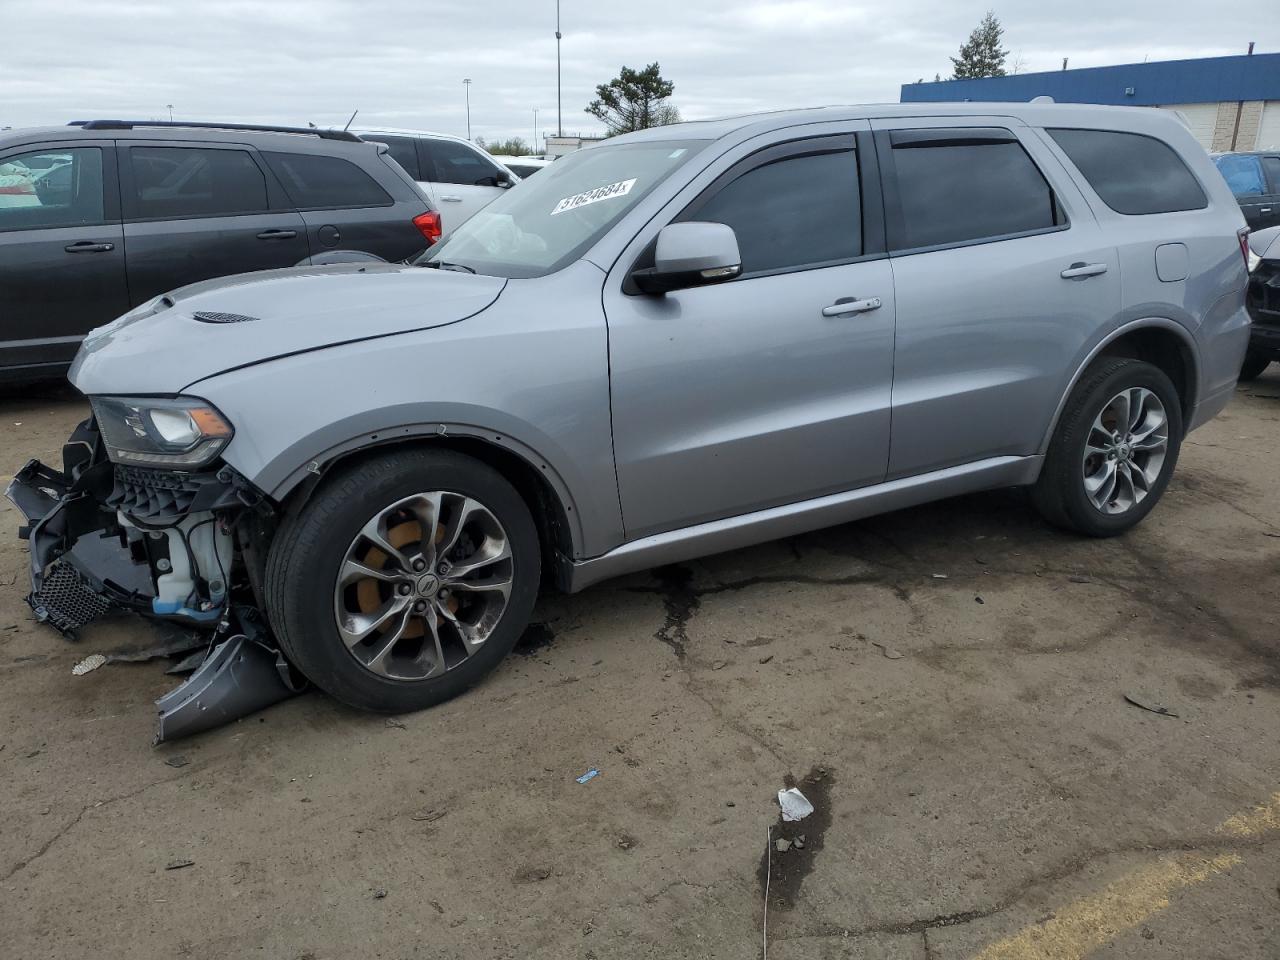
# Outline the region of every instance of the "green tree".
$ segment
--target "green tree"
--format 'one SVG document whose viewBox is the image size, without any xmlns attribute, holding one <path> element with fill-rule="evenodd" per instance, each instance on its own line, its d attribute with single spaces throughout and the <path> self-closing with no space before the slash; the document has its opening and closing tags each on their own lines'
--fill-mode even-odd
<svg viewBox="0 0 1280 960">
<path fill-rule="evenodd" d="M 588 105 L 585 111 L 604 123 L 610 136 L 679 121 L 678 109 L 665 102 L 674 92 L 674 84 L 661 76 L 659 64 L 655 62 L 639 71 L 623 66 L 618 77 L 605 84 L 598 85 L 596 89 L 597 98 Z"/>
<path fill-rule="evenodd" d="M 486 144 L 487 151 L 494 155 L 515 156 L 528 155 L 533 152 L 527 142 L 523 138 L 516 136 Z"/>
<path fill-rule="evenodd" d="M 1006 76 L 1005 63 L 1009 51 L 1001 48 L 1003 28 L 992 11 L 988 11 L 979 25 L 970 35 L 968 40 L 960 47 L 959 56 L 950 58 L 954 66 L 953 79 L 962 79 Z"/>
</svg>

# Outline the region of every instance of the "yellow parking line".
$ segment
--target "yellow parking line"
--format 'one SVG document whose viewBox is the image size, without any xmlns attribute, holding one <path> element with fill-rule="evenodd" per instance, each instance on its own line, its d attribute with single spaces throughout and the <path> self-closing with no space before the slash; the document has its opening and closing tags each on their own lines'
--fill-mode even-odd
<svg viewBox="0 0 1280 960">
<path fill-rule="evenodd" d="M 1171 894 L 1182 888 L 1201 883 L 1240 864 L 1241 858 L 1235 854 L 1222 854 L 1211 858 L 1184 856 L 1162 858 L 1155 863 L 1137 868 L 1097 893 L 1074 901 L 1061 909 L 1048 921 L 1034 924 L 983 949 L 972 960 L 1080 960 L 1099 947 L 1169 906 Z M 1280 791 L 1267 801 L 1246 812 L 1232 816 L 1218 825 L 1215 832 L 1240 837 L 1251 837 L 1280 828 Z"/>
<path fill-rule="evenodd" d="M 1154 914 L 1168 907 L 1170 894 L 1180 888 L 1200 883 L 1238 864 L 1241 859 L 1232 853 L 1210 858 L 1170 858 L 1136 869 L 1098 893 L 1078 900 L 1061 909 L 1048 921 L 1030 926 L 1014 935 L 990 945 L 975 956 L 975 960 L 1080 960 L 1124 931 L 1135 927 Z"/>
<path fill-rule="evenodd" d="M 1280 792 L 1276 792 L 1269 801 L 1256 807 L 1251 812 L 1236 815 L 1226 820 L 1218 827 L 1217 832 L 1230 834 L 1236 836 L 1254 836 L 1270 830 L 1280 829 Z"/>
</svg>

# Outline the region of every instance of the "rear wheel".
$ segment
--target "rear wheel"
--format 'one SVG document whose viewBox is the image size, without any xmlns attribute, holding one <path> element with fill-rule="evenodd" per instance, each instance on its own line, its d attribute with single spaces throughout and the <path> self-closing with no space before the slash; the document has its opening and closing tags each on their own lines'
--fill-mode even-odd
<svg viewBox="0 0 1280 960">
<path fill-rule="evenodd" d="M 344 702 L 363 709 L 392 712 L 420 709 L 447 700 L 474 684 L 509 652 L 528 623 L 540 577 L 540 554 L 535 526 L 523 499 L 503 477 L 487 465 L 450 451 L 413 450 L 386 454 L 358 464 L 328 479 L 305 506 L 285 521 L 273 543 L 268 563 L 266 601 L 272 626 L 290 658 L 318 686 Z"/>
<path fill-rule="evenodd" d="M 1127 531 L 1149 513 L 1164 492 L 1177 460 L 1183 430 L 1179 396 L 1167 375 L 1150 363 L 1126 358 L 1099 361 L 1079 381 L 1069 397 L 1048 450 L 1042 473 L 1033 489 L 1033 502 L 1050 522 L 1086 535 L 1106 538 Z"/>
<path fill-rule="evenodd" d="M 1260 353 L 1251 350 L 1246 353 L 1238 379 L 1242 382 L 1247 382 L 1257 379 L 1265 371 L 1272 361 L 1272 355 Z"/>
</svg>

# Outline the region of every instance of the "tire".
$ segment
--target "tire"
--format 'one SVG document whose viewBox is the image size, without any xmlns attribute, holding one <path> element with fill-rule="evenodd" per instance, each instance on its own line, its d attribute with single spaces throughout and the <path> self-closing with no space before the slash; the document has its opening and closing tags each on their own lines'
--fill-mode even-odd
<svg viewBox="0 0 1280 960">
<path fill-rule="evenodd" d="M 1032 488 L 1032 502 L 1049 523 L 1087 536 L 1108 538 L 1125 532 L 1142 520 L 1160 499 L 1175 467 L 1183 433 L 1181 402 L 1173 383 L 1157 366 L 1129 358 L 1103 358 L 1090 367 L 1071 391 L 1051 441 L 1040 477 Z M 1089 452 L 1087 444 L 1113 446 L 1106 433 L 1094 431 L 1100 418 L 1109 424 L 1117 414 L 1112 399 L 1136 390 L 1150 391 L 1163 409 L 1166 438 L 1161 460 L 1157 463 L 1154 451 L 1148 453 L 1143 447 L 1117 444 L 1115 456 Z M 1109 470 L 1120 470 L 1115 500 L 1099 507 L 1086 489 L 1086 472 L 1092 480 Z M 1139 470 L 1143 476 L 1153 475 L 1139 499 Z M 1093 481 L 1099 484 L 1097 496 L 1107 500 L 1105 481 Z M 1141 443 L 1149 445 L 1159 442 L 1158 429 Z M 1139 435 L 1155 418 L 1141 422 L 1134 435 Z M 1143 399 L 1141 409 L 1155 410 L 1149 399 Z M 1124 475 L 1136 477 L 1126 487 Z"/>
<path fill-rule="evenodd" d="M 483 463 L 451 451 L 415 449 L 383 453 L 341 469 L 325 479 L 307 502 L 285 517 L 268 555 L 264 592 L 268 618 L 284 652 L 315 685 L 342 702 L 364 710 L 393 713 L 423 709 L 456 697 L 481 679 L 511 650 L 527 625 L 539 589 L 541 556 L 535 524 L 522 497 L 497 471 Z M 459 570 L 501 539 L 510 557 L 476 567 L 471 588 L 463 591 L 457 580 L 433 576 L 453 557 Z M 340 629 L 340 620 L 352 633 L 403 601 L 413 610 L 395 614 L 386 629 L 349 647 Z M 459 627 L 470 609 L 482 610 L 487 637 L 472 651 Z M 500 612 L 489 612 L 501 594 L 473 592 L 476 579 L 494 581 L 509 578 L 509 593 Z M 363 569 L 349 564 L 354 551 L 364 551 L 356 560 L 367 567 L 378 565 L 379 579 L 365 577 L 340 588 L 340 572 Z M 437 534 L 428 552 L 426 535 L 411 544 L 396 541 L 403 530 L 422 531 L 427 523 Z M 402 624 L 403 637 L 385 645 L 392 651 L 379 660 L 375 650 Z M 421 573 L 404 571 L 394 555 L 427 564 Z M 390 549 L 381 553 L 366 533 L 372 528 Z M 365 602 L 369 583 L 373 591 L 367 607 L 352 612 L 351 604 Z M 472 556 L 458 561 L 459 552 L 478 541 Z M 442 642 L 434 645 L 430 619 L 437 623 Z M 445 669 L 439 673 L 436 652 L 443 650 Z M 427 594 L 422 582 L 435 580 L 437 588 Z M 450 602 L 455 620 L 445 621 Z M 378 522 L 397 524 L 385 530 Z M 420 604 L 427 613 L 413 614 Z"/>
<path fill-rule="evenodd" d="M 1272 357 L 1268 354 L 1259 353 L 1251 350 L 1247 352 L 1238 378 L 1239 382 L 1248 382 L 1258 379 L 1272 362 Z"/>
</svg>

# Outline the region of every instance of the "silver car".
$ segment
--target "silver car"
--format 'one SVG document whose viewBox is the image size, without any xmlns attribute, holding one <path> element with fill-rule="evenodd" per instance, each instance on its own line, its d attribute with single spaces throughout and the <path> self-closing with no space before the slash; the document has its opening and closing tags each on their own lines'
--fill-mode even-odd
<svg viewBox="0 0 1280 960">
<path fill-rule="evenodd" d="M 197 284 L 157 298 L 88 336 L 69 376 L 94 409 L 67 446 L 61 471 L 31 462 L 9 491 L 28 516 L 36 613 L 65 630 L 112 606 L 209 626 L 256 619 L 267 642 L 319 687 L 358 708 L 416 710 L 456 695 L 489 672 L 518 641 L 543 581 L 572 592 L 609 577 L 984 488 L 1025 485 L 1049 522 L 1091 537 L 1121 534 L 1150 513 L 1169 482 L 1183 438 L 1229 403 L 1249 337 L 1244 219 L 1226 184 L 1188 131 L 1162 111 L 1060 105 L 964 104 L 817 109 L 677 125 L 619 137 L 565 158 L 491 203 L 412 264 L 354 264 L 259 273 Z"/>
</svg>

